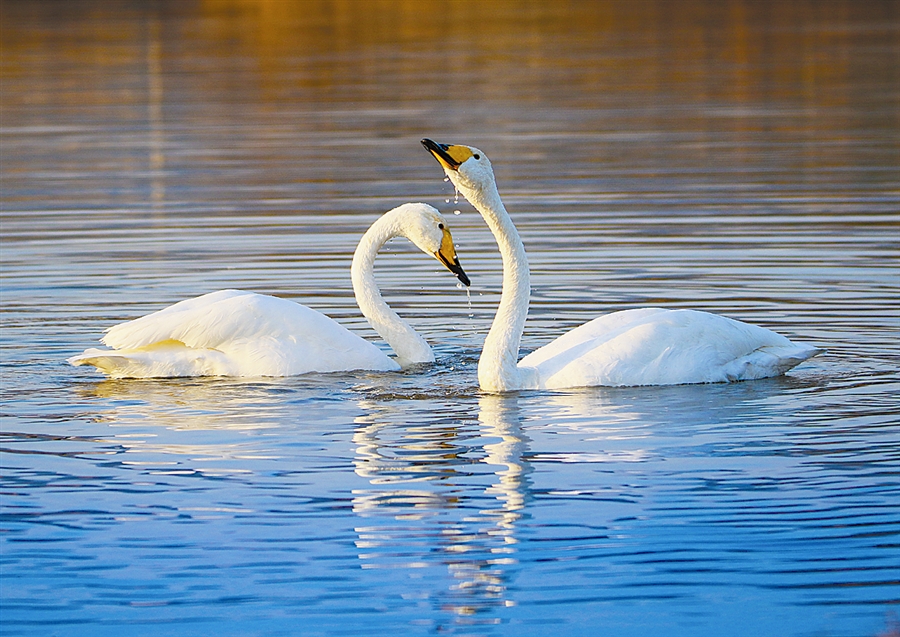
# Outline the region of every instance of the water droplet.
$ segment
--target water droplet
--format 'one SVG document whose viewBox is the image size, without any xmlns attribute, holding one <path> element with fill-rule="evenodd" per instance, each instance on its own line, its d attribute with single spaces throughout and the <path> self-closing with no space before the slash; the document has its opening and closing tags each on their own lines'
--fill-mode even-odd
<svg viewBox="0 0 900 637">
<path fill-rule="evenodd" d="M 450 199 L 448 197 L 446 200 L 445 198 L 445 203 L 449 204 L 450 203 Z"/>
<path fill-rule="evenodd" d="M 453 213 L 455 215 L 460 215 L 461 213 L 461 211 L 459 210 L 454 210 Z"/>
<path fill-rule="evenodd" d="M 445 176 L 443 180 L 444 182 L 448 182 L 449 181 L 449 177 Z"/>
</svg>

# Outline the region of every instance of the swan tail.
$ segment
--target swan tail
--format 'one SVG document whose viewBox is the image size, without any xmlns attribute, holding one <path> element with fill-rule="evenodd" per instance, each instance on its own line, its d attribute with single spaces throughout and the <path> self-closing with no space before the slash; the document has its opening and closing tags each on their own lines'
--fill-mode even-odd
<svg viewBox="0 0 900 637">
<path fill-rule="evenodd" d="M 110 350 L 105 351 L 94 348 L 86 350 L 81 354 L 68 358 L 67 362 L 74 366 L 84 366 L 91 365 L 106 373 L 111 374 L 116 367 L 124 361 L 124 357 L 119 356 L 115 354 Z"/>
<path fill-rule="evenodd" d="M 801 344 L 793 344 L 794 348 L 789 351 L 783 351 L 778 354 L 778 367 L 781 369 L 779 373 L 783 373 L 791 369 L 797 365 L 817 355 L 824 353 L 824 349 L 817 348 Z"/>
<path fill-rule="evenodd" d="M 736 360 L 724 370 L 726 381 L 752 380 L 773 377 L 782 375 L 799 364 L 811 358 L 824 352 L 824 350 L 802 344 L 790 343 L 789 346 L 762 347 L 747 355 Z"/>
<path fill-rule="evenodd" d="M 89 349 L 66 360 L 74 366 L 92 366 L 112 378 L 153 378 L 199 376 L 229 375 L 229 367 L 227 357 L 215 350 L 190 348 L 176 341 L 165 341 L 147 347 L 117 350 Z"/>
</svg>

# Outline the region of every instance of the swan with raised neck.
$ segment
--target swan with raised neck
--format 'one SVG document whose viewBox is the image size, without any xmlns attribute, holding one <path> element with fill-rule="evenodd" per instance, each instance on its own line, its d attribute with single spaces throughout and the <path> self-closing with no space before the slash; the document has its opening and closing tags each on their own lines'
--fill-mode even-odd
<svg viewBox="0 0 900 637">
<path fill-rule="evenodd" d="M 498 393 L 523 389 L 558 389 L 599 385 L 622 386 L 725 382 L 756 379 L 779 375 L 823 350 L 793 342 L 770 330 L 702 311 L 653 308 L 628 309 L 604 315 L 575 328 L 518 361 L 518 350 L 528 311 L 530 288 L 528 262 L 522 241 L 500 197 L 490 162 L 483 151 L 471 146 L 442 144 L 423 138 L 422 143 L 439 163 L 458 191 L 479 211 L 496 239 L 503 263 L 503 284 L 498 310 L 485 341 L 478 367 L 479 386 L 485 391 Z"/>
</svg>

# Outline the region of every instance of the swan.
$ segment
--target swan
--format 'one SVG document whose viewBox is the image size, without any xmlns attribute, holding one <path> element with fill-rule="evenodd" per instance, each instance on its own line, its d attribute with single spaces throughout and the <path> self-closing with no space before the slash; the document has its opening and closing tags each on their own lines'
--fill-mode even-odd
<svg viewBox="0 0 900 637">
<path fill-rule="evenodd" d="M 448 224 L 435 208 L 421 202 L 395 207 L 376 220 L 361 239 L 353 257 L 351 276 L 357 303 L 375 330 L 387 341 L 398 357 L 394 361 L 371 343 L 354 334 L 330 318 L 303 305 L 280 298 L 233 289 L 221 290 L 183 301 L 143 317 L 110 327 L 101 341 L 111 349 L 92 348 L 67 360 L 74 365 L 91 365 L 114 378 L 135 378 L 205 376 L 286 376 L 314 372 L 329 372 L 359 370 L 395 371 L 411 364 L 434 361 L 433 353 L 424 339 L 389 307 L 380 294 L 373 272 L 374 260 L 380 248 L 393 237 L 404 236 L 424 252 L 435 257 L 467 286 L 471 283 L 459 263 Z"/>
<path fill-rule="evenodd" d="M 794 342 L 770 330 L 702 311 L 652 308 L 630 309 L 604 315 L 575 328 L 518 361 L 518 351 L 528 310 L 530 290 L 529 268 L 524 246 L 499 194 L 489 159 L 481 150 L 470 146 L 440 144 L 425 138 L 421 143 L 436 158 L 455 187 L 481 214 L 497 241 L 503 264 L 502 290 L 497 313 L 485 340 L 478 366 L 478 379 L 481 390 L 497 393 L 526 389 L 559 389 L 590 386 L 635 386 L 725 382 L 765 378 L 780 375 L 823 350 Z"/>
</svg>

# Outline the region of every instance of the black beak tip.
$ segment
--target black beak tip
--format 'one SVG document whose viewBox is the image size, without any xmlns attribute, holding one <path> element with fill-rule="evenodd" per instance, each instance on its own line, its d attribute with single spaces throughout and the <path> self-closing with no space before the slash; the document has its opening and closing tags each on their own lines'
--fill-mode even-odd
<svg viewBox="0 0 900 637">
<path fill-rule="evenodd" d="M 462 282 L 466 287 L 470 287 L 470 279 L 462 269 L 463 268 L 459 268 L 458 271 L 454 272 L 461 283 Z"/>
<path fill-rule="evenodd" d="M 439 251 L 436 256 L 440 262 L 462 282 L 466 287 L 470 287 L 470 279 L 459 264 L 458 259 L 454 258 L 453 263 L 442 254 Z"/>
<path fill-rule="evenodd" d="M 445 160 L 452 161 L 452 159 L 446 153 L 447 145 L 438 143 L 428 138 L 422 138 L 421 143 L 425 149 L 432 153 L 441 155 Z"/>
<path fill-rule="evenodd" d="M 439 144 L 428 138 L 424 138 L 420 141 L 424 147 L 447 168 L 454 170 L 458 169 L 460 162 L 454 159 L 447 151 L 449 146 L 445 144 Z"/>
</svg>

